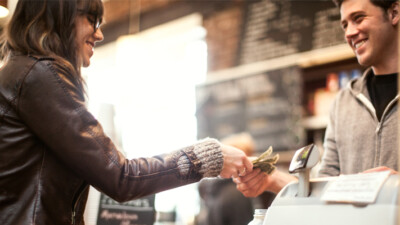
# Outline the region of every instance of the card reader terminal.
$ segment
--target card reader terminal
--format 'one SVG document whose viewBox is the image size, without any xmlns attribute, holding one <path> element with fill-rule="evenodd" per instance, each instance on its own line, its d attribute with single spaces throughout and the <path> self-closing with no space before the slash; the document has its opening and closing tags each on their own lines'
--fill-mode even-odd
<svg viewBox="0 0 400 225">
<path fill-rule="evenodd" d="M 317 148 L 313 143 L 309 145 L 304 147 L 296 151 L 289 167 L 289 173 L 299 173 L 299 181 L 298 185 L 299 185 L 297 197 L 307 197 L 310 193 L 310 188 L 309 179 L 310 169 L 318 163 L 320 156 L 319 152 Z"/>
</svg>

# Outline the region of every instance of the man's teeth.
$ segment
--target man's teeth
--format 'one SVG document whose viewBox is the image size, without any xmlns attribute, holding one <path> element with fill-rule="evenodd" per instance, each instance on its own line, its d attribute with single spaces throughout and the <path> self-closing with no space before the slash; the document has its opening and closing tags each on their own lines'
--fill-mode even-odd
<svg viewBox="0 0 400 225">
<path fill-rule="evenodd" d="M 364 39 L 363 41 L 356 43 L 355 46 L 356 50 L 358 48 L 365 43 Z"/>
</svg>

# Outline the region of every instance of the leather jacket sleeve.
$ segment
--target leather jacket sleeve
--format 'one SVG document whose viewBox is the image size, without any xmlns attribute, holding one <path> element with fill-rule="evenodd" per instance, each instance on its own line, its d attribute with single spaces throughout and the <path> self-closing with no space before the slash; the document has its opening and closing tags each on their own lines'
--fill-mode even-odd
<svg viewBox="0 0 400 225">
<path fill-rule="evenodd" d="M 27 74 L 19 88 L 18 98 L 16 103 L 17 111 L 21 119 L 37 137 L 63 164 L 96 188 L 118 201 L 126 201 L 172 188 L 195 182 L 206 176 L 215 176 L 220 173 L 223 163 L 222 155 L 219 142 L 212 139 L 207 140 L 171 153 L 147 158 L 126 159 L 117 149 L 110 139 L 105 135 L 101 126 L 98 122 L 88 111 L 79 90 L 65 71 L 57 67 L 50 61 L 38 61 Z M 195 152 L 204 152 L 208 153 L 201 156 Z"/>
</svg>

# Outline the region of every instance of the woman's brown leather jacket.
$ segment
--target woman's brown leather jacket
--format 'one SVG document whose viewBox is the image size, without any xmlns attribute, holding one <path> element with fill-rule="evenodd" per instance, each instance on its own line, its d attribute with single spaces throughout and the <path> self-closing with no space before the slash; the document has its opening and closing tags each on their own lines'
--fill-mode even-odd
<svg viewBox="0 0 400 225">
<path fill-rule="evenodd" d="M 89 184 L 118 201 L 130 200 L 197 181 L 205 176 L 215 176 L 220 173 L 223 163 L 220 145 L 216 140 L 210 139 L 168 154 L 153 157 L 128 160 L 119 152 L 111 141 L 103 132 L 102 128 L 95 118 L 87 111 L 81 92 L 71 77 L 50 58 L 18 55 L 11 57 L 0 72 L 0 225 L 39 224 L 61 225 L 66 224 L 83 224 L 83 213 L 88 192 Z"/>
</svg>

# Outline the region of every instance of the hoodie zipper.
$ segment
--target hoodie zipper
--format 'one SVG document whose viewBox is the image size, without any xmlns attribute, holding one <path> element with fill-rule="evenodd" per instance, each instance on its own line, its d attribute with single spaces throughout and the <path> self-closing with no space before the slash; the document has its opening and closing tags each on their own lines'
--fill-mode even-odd
<svg viewBox="0 0 400 225">
<path fill-rule="evenodd" d="M 381 119 L 378 124 L 378 126 L 376 132 L 378 133 L 380 130 L 382 126 L 382 124 L 386 115 L 390 110 L 395 103 L 397 103 L 399 96 L 397 95 L 393 100 L 389 102 L 389 103 L 385 109 L 382 115 Z"/>
<path fill-rule="evenodd" d="M 76 193 L 77 193 L 74 198 L 72 210 L 71 217 L 71 224 L 74 225 L 75 225 L 76 209 L 82 195 L 84 191 L 88 187 L 86 183 L 84 181 Z"/>
<path fill-rule="evenodd" d="M 378 166 L 380 151 L 379 153 L 380 145 L 379 147 L 380 134 L 382 127 L 382 125 L 385 120 L 385 118 L 388 113 L 391 109 L 397 102 L 399 98 L 399 94 L 391 101 L 389 103 L 386 107 L 382 115 L 381 120 L 377 118 L 375 109 L 370 101 L 361 93 L 360 92 L 357 96 L 358 99 L 365 105 L 377 122 L 377 126 L 375 132 L 376 133 L 378 142 L 376 144 L 375 148 L 375 152 L 374 167 Z"/>
<path fill-rule="evenodd" d="M 379 140 L 381 139 L 380 135 L 382 127 L 383 122 L 384 123 L 386 115 L 397 102 L 398 100 L 398 96 L 396 96 L 393 100 L 389 102 L 389 103 L 386 107 L 382 115 L 381 119 L 378 123 L 378 125 L 376 129 L 377 140 L 376 147 L 376 155 L 375 159 L 374 166 L 375 167 L 379 166 L 380 156 L 380 151 L 381 145 Z"/>
</svg>

